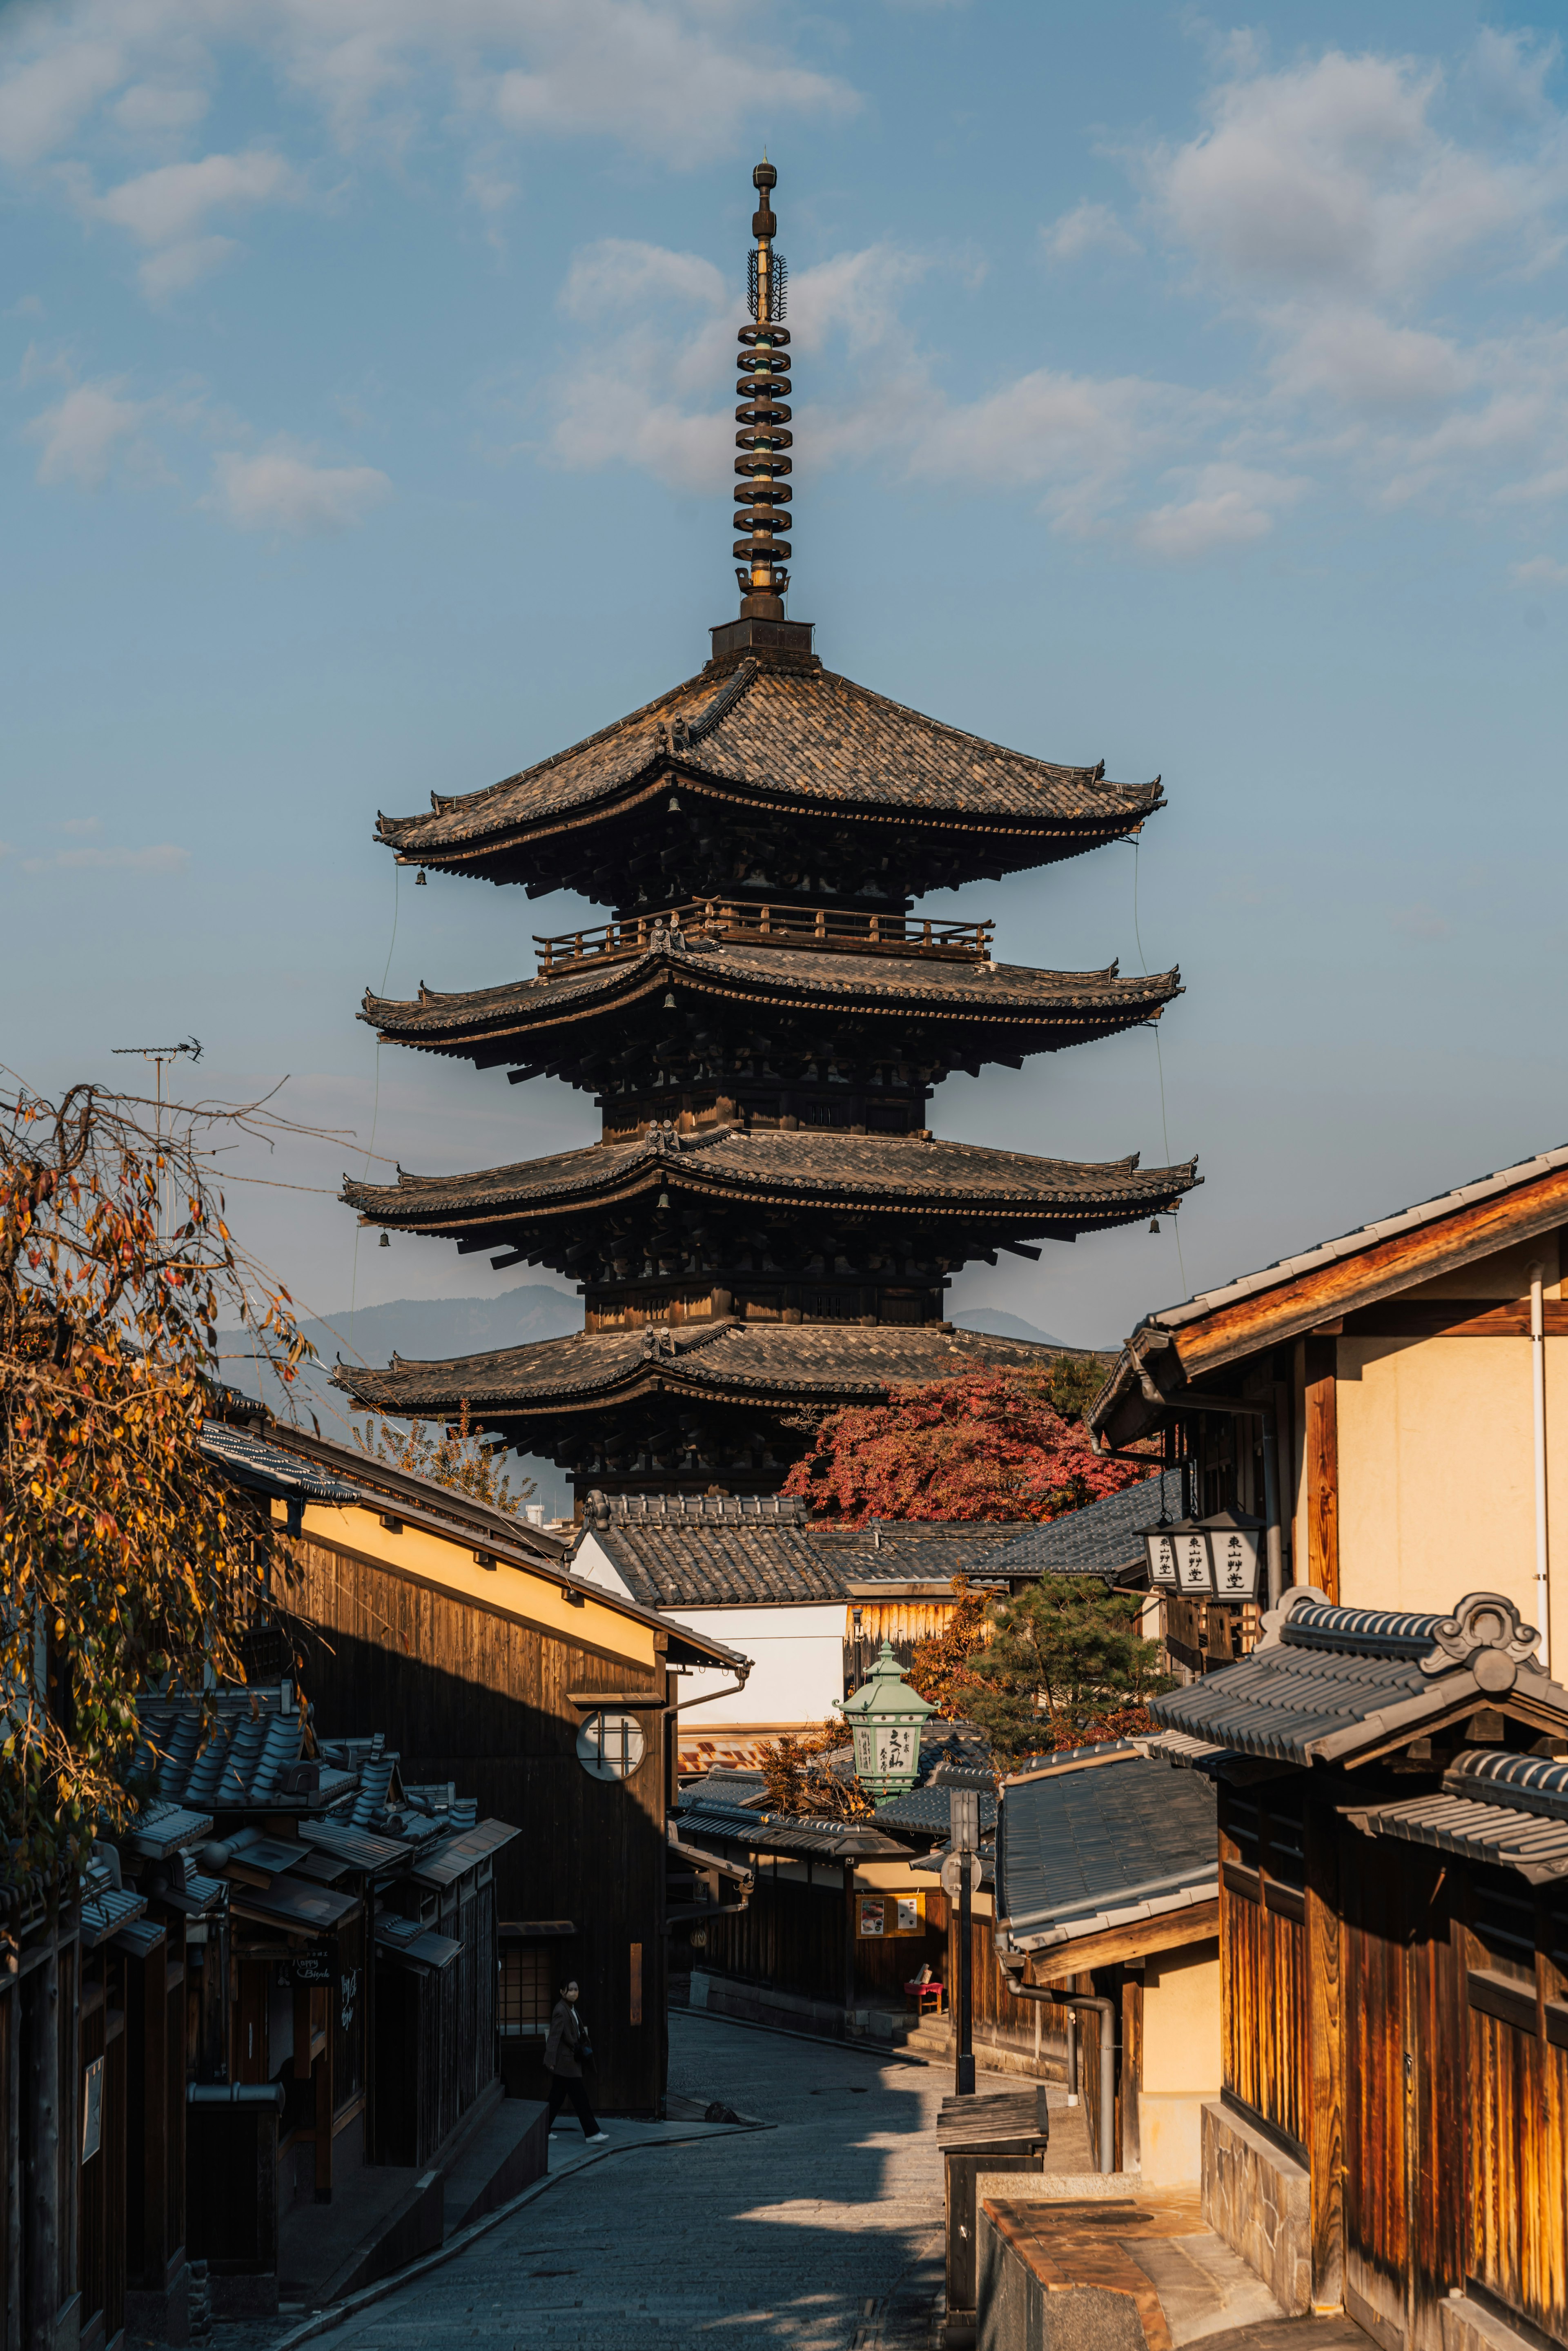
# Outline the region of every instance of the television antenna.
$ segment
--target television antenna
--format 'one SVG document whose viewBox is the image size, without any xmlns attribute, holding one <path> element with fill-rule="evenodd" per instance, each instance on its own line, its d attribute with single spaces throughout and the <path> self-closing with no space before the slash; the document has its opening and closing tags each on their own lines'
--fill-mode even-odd
<svg viewBox="0 0 1568 2351">
<path fill-rule="evenodd" d="M 155 1065 L 155 1138 L 158 1161 L 162 1161 L 162 1079 L 163 1068 L 185 1056 L 193 1062 L 200 1060 L 203 1050 L 202 1042 L 193 1037 L 181 1042 L 168 1045 L 110 1049 L 115 1056 L 136 1056 Z M 159 1166 L 156 1202 L 156 1238 L 161 1246 L 162 1213 L 162 1170 Z"/>
</svg>

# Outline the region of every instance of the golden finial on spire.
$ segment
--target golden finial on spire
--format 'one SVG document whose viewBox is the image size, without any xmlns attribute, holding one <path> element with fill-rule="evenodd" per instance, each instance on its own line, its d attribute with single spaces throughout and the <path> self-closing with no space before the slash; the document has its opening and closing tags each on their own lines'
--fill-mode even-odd
<svg viewBox="0 0 1568 2351">
<path fill-rule="evenodd" d="M 786 452 L 793 444 L 787 427 L 792 413 L 782 399 L 791 390 L 785 350 L 790 338 L 780 323 L 785 312 L 787 266 L 771 246 L 778 224 L 768 197 L 777 183 L 777 170 L 765 158 L 751 175 L 759 198 L 752 226 L 758 243 L 749 258 L 748 301 L 753 322 L 740 330 L 737 390 L 743 402 L 736 410 L 737 448 L 735 528 L 745 534 L 735 544 L 743 618 L 782 619 L 790 546 L 779 534 L 790 529 L 787 477 L 793 468 Z"/>
</svg>

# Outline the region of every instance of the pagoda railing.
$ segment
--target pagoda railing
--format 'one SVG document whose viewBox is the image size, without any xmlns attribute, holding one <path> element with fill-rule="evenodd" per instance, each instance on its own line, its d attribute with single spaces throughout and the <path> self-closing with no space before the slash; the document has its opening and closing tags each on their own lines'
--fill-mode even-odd
<svg viewBox="0 0 1568 2351">
<path fill-rule="evenodd" d="M 993 922 L 945 922 L 885 913 L 784 905 L 714 897 L 551 936 L 534 935 L 539 970 L 545 975 L 587 964 L 637 956 L 677 930 L 684 938 L 726 938 L 801 948 L 982 962 L 990 958 Z"/>
</svg>

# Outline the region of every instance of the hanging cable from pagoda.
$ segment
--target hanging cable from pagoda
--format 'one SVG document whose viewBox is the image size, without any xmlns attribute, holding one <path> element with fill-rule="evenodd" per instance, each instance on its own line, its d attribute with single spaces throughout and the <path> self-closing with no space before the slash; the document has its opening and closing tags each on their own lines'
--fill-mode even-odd
<svg viewBox="0 0 1568 2351">
<path fill-rule="evenodd" d="M 752 172 L 759 201 L 751 224 L 757 244 L 749 257 L 748 302 L 753 320 L 739 332 L 737 436 L 735 528 L 743 534 L 735 544 L 743 618 L 783 619 L 790 546 L 781 535 L 790 529 L 789 486 L 791 411 L 782 398 L 791 391 L 786 352 L 790 338 L 780 323 L 785 314 L 787 270 L 783 257 L 772 249 L 777 223 L 768 197 L 777 183 L 777 170 L 765 160 Z"/>
</svg>

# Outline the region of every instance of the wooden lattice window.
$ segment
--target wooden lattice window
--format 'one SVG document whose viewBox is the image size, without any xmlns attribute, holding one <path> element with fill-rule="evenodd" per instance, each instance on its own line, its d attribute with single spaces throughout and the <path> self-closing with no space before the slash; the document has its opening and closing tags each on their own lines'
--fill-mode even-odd
<svg viewBox="0 0 1568 2351">
<path fill-rule="evenodd" d="M 507 1941 L 501 1947 L 498 1996 L 499 2032 L 502 2038 L 544 2037 L 548 2034 L 554 2001 L 549 1947 Z"/>
</svg>

